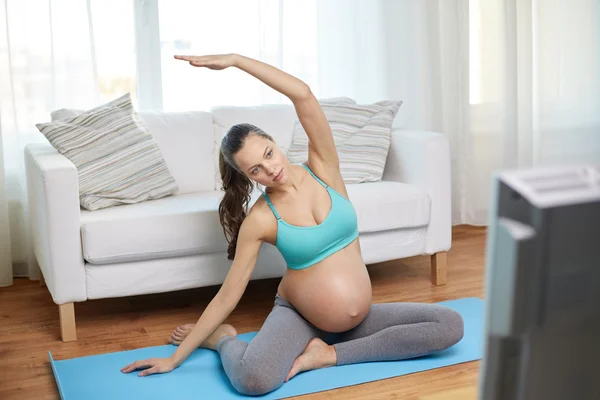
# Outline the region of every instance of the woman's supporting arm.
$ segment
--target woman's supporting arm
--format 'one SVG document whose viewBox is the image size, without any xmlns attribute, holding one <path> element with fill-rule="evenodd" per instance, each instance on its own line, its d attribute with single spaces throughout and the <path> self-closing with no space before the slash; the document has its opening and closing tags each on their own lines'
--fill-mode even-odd
<svg viewBox="0 0 600 400">
<path fill-rule="evenodd" d="M 191 331 L 171 357 L 175 367 L 181 364 L 201 343 L 205 341 L 232 312 L 240 300 L 246 288 L 256 264 L 257 257 L 263 240 L 262 235 L 261 224 L 256 221 L 256 216 L 250 213 L 241 226 L 234 260 L 226 278 L 218 293 L 208 305 Z"/>
</svg>

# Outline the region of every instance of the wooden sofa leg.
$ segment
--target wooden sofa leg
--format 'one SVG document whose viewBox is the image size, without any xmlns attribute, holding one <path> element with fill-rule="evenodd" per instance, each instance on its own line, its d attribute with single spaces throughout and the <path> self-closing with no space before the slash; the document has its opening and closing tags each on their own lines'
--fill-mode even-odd
<svg viewBox="0 0 600 400">
<path fill-rule="evenodd" d="M 432 281 L 434 285 L 446 285 L 446 252 L 439 252 L 431 255 L 431 273 Z"/>
<path fill-rule="evenodd" d="M 59 305 L 59 313 L 61 333 L 61 337 L 63 342 L 68 342 L 77 340 L 76 331 L 75 319 L 74 306 L 74 302 Z"/>
</svg>

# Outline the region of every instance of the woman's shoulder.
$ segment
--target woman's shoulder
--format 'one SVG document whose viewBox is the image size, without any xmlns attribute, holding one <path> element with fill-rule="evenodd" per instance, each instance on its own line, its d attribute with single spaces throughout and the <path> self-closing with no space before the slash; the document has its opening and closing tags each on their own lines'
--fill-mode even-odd
<svg viewBox="0 0 600 400">
<path fill-rule="evenodd" d="M 276 229 L 276 221 L 263 195 L 261 195 L 249 209 L 246 217 L 242 223 L 242 225 L 249 225 L 253 231 L 262 238 L 268 241 L 272 235 L 272 231 Z"/>
<path fill-rule="evenodd" d="M 261 194 L 250 208 L 247 215 L 247 218 L 252 218 L 256 222 L 258 222 L 265 219 L 270 211 L 269 207 L 264 195 Z"/>
</svg>

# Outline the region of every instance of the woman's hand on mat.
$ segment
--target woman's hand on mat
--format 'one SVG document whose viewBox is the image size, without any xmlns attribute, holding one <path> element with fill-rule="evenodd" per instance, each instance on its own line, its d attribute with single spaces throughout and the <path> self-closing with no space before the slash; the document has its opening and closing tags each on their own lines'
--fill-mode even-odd
<svg viewBox="0 0 600 400">
<path fill-rule="evenodd" d="M 217 54 L 215 55 L 196 56 L 182 55 L 175 55 L 174 58 L 179 60 L 188 61 L 190 65 L 198 67 L 205 67 L 214 70 L 221 70 L 233 66 L 235 62 L 236 54 Z"/>
<path fill-rule="evenodd" d="M 174 362 L 171 358 L 151 358 L 151 359 L 136 361 L 132 363 L 121 369 L 121 372 L 125 373 L 129 373 L 135 370 L 144 369 L 137 375 L 144 376 L 160 373 L 167 373 L 173 370 L 176 366 Z"/>
</svg>

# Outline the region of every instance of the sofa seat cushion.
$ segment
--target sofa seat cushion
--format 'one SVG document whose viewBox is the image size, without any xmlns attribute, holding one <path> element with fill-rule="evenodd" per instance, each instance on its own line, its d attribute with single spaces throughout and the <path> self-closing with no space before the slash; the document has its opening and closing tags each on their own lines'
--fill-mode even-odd
<svg viewBox="0 0 600 400">
<path fill-rule="evenodd" d="M 105 264 L 198 254 L 225 251 L 227 244 L 218 217 L 217 211 L 222 192 L 216 191 L 209 191 L 177 195 L 141 203 L 115 207 L 91 212 L 81 209 L 81 233 L 84 260 L 92 264 Z"/>
<path fill-rule="evenodd" d="M 381 181 L 346 185 L 349 197 L 357 213 L 359 233 L 376 232 L 395 229 L 419 227 L 429 225 L 431 202 L 429 195 L 418 187 L 404 183 L 388 181 Z"/>
</svg>

